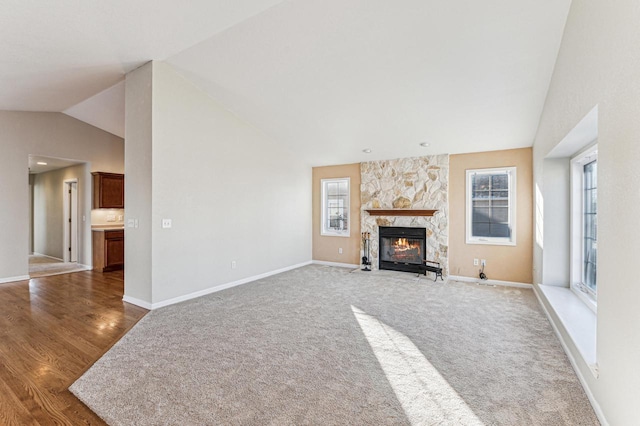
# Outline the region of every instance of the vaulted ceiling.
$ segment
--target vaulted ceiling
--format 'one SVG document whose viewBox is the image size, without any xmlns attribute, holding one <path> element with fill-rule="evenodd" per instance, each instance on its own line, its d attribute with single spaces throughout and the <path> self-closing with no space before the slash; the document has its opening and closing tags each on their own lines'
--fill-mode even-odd
<svg viewBox="0 0 640 426">
<path fill-rule="evenodd" d="M 229 110 L 266 133 L 312 165 L 333 164 L 429 154 L 471 152 L 532 146 L 564 29 L 570 0 L 454 0 L 450 1 L 420 0 L 387 1 L 379 0 L 241 0 L 227 1 L 195 0 L 187 3 L 164 0 L 109 1 L 69 0 L 49 4 L 32 0 L 3 0 L 0 11 L 0 110 L 61 111 L 118 135 L 124 136 L 124 74 L 151 60 L 164 60 Z"/>
</svg>

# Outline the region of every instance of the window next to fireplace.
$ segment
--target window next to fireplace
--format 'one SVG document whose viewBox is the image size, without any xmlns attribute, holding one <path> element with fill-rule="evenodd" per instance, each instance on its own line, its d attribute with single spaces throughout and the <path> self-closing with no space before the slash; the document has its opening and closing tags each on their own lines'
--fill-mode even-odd
<svg viewBox="0 0 640 426">
<path fill-rule="evenodd" d="M 426 228 L 392 227 L 381 227 L 379 229 L 379 269 L 402 271 L 420 273 L 420 266 L 426 258 Z"/>
</svg>

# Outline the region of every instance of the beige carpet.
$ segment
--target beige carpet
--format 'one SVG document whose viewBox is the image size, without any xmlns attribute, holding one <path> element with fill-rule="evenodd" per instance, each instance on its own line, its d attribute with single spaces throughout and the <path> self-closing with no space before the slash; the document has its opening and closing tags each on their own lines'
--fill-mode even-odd
<svg viewBox="0 0 640 426">
<path fill-rule="evenodd" d="M 56 259 L 40 255 L 29 255 L 29 272 L 30 278 L 37 278 L 47 276 L 71 273 L 89 270 L 91 269 L 87 267 L 76 263 L 66 263 Z"/>
<path fill-rule="evenodd" d="M 192 425 L 236 424 L 248 425 L 349 424 L 376 425 L 598 425 L 597 419 L 560 345 L 531 290 L 449 282 L 436 282 L 410 274 L 351 273 L 344 269 L 313 265 L 151 312 L 69 389 L 111 425 L 187 424 Z"/>
</svg>

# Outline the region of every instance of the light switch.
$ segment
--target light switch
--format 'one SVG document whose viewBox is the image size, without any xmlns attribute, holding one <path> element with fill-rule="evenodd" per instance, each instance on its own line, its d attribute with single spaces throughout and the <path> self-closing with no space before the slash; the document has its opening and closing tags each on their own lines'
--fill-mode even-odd
<svg viewBox="0 0 640 426">
<path fill-rule="evenodd" d="M 162 219 L 162 228 L 171 228 L 172 226 L 172 220 L 170 219 Z"/>
</svg>

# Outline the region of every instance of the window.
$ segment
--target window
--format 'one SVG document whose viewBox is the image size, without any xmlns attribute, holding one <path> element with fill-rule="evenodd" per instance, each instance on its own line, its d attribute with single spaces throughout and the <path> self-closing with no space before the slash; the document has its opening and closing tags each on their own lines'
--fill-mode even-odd
<svg viewBox="0 0 640 426">
<path fill-rule="evenodd" d="M 595 292 L 596 286 L 597 242 L 597 159 L 583 166 L 583 203 L 584 207 L 583 212 L 583 251 L 582 249 L 583 257 L 582 261 L 583 267 L 583 283 L 590 289 Z"/>
<path fill-rule="evenodd" d="M 350 200 L 349 196 L 350 190 L 350 178 L 341 178 L 339 179 L 324 179 L 321 181 L 322 191 L 322 222 L 321 235 L 338 236 L 349 236 L 349 218 Z"/>
<path fill-rule="evenodd" d="M 595 304 L 597 284 L 597 145 L 595 145 L 573 158 L 571 162 L 572 174 L 572 221 L 571 230 L 572 234 L 571 243 L 572 260 L 571 277 L 571 288 L 591 306 Z"/>
<path fill-rule="evenodd" d="M 467 170 L 466 179 L 467 208 L 466 217 L 466 244 L 484 244 L 515 245 L 516 241 L 515 228 L 515 205 L 516 167 L 507 168 Z"/>
</svg>

